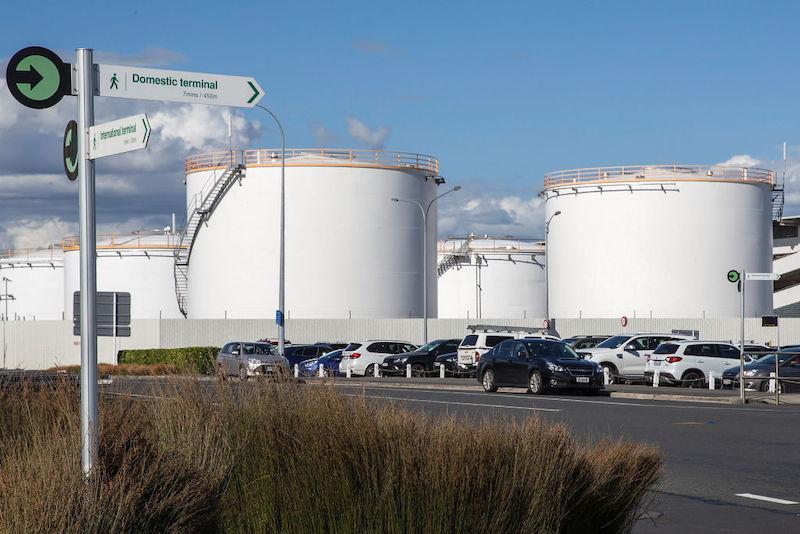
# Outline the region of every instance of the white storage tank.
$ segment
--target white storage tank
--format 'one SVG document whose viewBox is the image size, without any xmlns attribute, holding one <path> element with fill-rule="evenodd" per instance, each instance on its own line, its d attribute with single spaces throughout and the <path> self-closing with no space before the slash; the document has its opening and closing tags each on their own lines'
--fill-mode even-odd
<svg viewBox="0 0 800 534">
<path fill-rule="evenodd" d="M 97 292 L 127 292 L 131 294 L 131 319 L 182 318 L 176 299 L 174 276 L 174 250 L 177 243 L 176 235 L 167 231 L 143 231 L 129 234 L 97 235 Z M 80 290 L 80 248 L 77 236 L 64 239 L 64 282 L 63 303 L 67 318 L 71 318 L 73 313 L 73 293 Z"/>
<path fill-rule="evenodd" d="M 728 271 L 745 269 L 750 272 L 772 272 L 771 192 L 774 184 L 774 173 L 763 169 L 725 166 L 680 165 L 649 166 L 610 167 L 560 171 L 545 175 L 542 195 L 546 200 L 546 225 L 549 229 L 550 286 L 550 308 L 552 317 L 656 317 L 667 318 L 736 316 L 740 314 L 740 296 L 735 285 L 726 280 Z M 752 282 L 747 285 L 746 314 L 754 316 L 773 313 L 772 283 Z"/>
<path fill-rule="evenodd" d="M 438 243 L 438 309 L 440 318 L 488 318 L 493 319 L 544 318 L 546 314 L 546 274 L 544 241 L 534 239 L 518 239 L 511 237 L 492 238 L 487 236 L 476 238 L 472 235 L 462 238 L 449 238 Z"/>
<path fill-rule="evenodd" d="M 427 208 L 443 180 L 438 175 L 438 160 L 429 156 L 399 152 L 313 149 L 287 149 L 285 176 L 285 311 L 288 318 L 385 318 L 420 317 L 423 313 L 423 241 L 427 242 L 428 307 L 430 316 L 436 317 L 436 205 L 431 206 L 427 219 L 427 238 L 423 240 L 422 212 L 414 201 Z M 179 296 L 189 318 L 273 318 L 278 305 L 279 225 L 281 160 L 279 149 L 263 149 L 195 155 L 186 161 L 187 209 L 188 218 L 185 242 L 190 251 L 187 260 L 188 281 L 178 283 Z M 231 167 L 243 166 L 231 181 Z M 192 218 L 198 207 L 204 218 Z M 394 197 L 408 202 L 391 202 Z"/>
<path fill-rule="evenodd" d="M 64 257 L 60 245 L 52 245 L 48 248 L 9 251 L 0 258 L 0 293 L 5 293 L 7 287 L 8 293 L 15 298 L 8 300 L 7 307 L 9 320 L 61 320 L 64 309 L 63 293 L 64 283 Z M 5 315 L 6 303 L 0 302 L 0 315 Z"/>
</svg>

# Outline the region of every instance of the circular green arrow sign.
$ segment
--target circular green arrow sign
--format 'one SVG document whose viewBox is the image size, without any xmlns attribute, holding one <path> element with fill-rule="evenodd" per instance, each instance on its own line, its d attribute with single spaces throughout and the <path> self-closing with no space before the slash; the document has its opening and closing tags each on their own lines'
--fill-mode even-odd
<svg viewBox="0 0 800 534">
<path fill-rule="evenodd" d="M 48 108 L 56 104 L 66 95 L 71 94 L 71 70 L 70 65 L 63 62 L 58 55 L 50 50 L 40 47 L 28 47 L 17 52 L 9 61 L 6 72 L 6 79 L 9 90 L 16 100 L 28 107 L 38 109 Z"/>
<path fill-rule="evenodd" d="M 69 180 L 74 181 L 78 176 L 79 169 L 78 158 L 78 128 L 77 123 L 73 120 L 68 123 L 65 130 L 63 147 L 64 151 L 64 166 L 65 172 Z"/>
<path fill-rule="evenodd" d="M 734 283 L 738 282 L 740 279 L 740 274 L 738 271 L 734 270 L 730 270 L 727 274 L 727 278 L 729 282 Z"/>
</svg>

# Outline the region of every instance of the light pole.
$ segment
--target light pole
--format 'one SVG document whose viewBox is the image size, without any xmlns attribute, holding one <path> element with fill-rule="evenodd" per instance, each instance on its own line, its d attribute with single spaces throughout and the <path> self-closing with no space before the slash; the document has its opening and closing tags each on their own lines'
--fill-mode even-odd
<svg viewBox="0 0 800 534">
<path fill-rule="evenodd" d="M 281 169 L 280 190 L 279 259 L 279 296 L 278 309 L 276 315 L 276 321 L 278 324 L 279 333 L 278 350 L 280 355 L 284 355 L 285 341 L 285 320 L 284 316 L 285 298 L 285 152 L 286 148 L 285 139 L 285 132 L 277 116 L 270 110 L 263 105 L 257 104 L 256 106 L 267 112 L 273 118 L 279 129 L 281 137 Z"/>
<path fill-rule="evenodd" d="M 6 356 L 7 352 L 6 333 L 6 324 L 8 320 L 8 300 L 15 300 L 15 296 L 8 294 L 8 283 L 13 281 L 7 277 L 3 277 L 2 280 L 4 283 L 4 293 L 1 299 L 5 301 L 5 308 L 3 324 L 3 369 L 6 370 Z"/>
<path fill-rule="evenodd" d="M 427 216 L 432 205 L 440 198 L 452 192 L 459 191 L 462 186 L 456 186 L 437 196 L 430 201 L 425 209 L 420 202 L 413 200 L 401 199 L 394 197 L 390 200 L 396 203 L 402 202 L 415 205 L 420 209 L 423 223 L 422 227 L 423 231 L 423 267 L 422 271 L 423 279 L 423 332 L 424 344 L 428 343 L 428 310 L 427 287 Z"/>
<path fill-rule="evenodd" d="M 546 318 L 548 322 L 548 329 L 551 319 L 550 314 L 549 291 L 550 280 L 549 271 L 550 256 L 549 253 L 549 229 L 552 219 L 562 213 L 559 209 L 549 217 L 545 224 L 545 246 L 546 290 Z"/>
</svg>

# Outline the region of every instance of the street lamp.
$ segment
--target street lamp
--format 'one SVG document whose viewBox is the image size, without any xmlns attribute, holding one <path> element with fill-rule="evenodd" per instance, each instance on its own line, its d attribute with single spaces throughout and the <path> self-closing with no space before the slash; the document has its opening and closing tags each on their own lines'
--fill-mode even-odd
<svg viewBox="0 0 800 534">
<path fill-rule="evenodd" d="M 549 267 L 550 259 L 548 243 L 549 243 L 549 229 L 552 219 L 562 213 L 559 209 L 549 217 L 545 224 L 545 246 L 546 290 L 546 312 L 548 324 L 548 329 L 551 319 L 550 314 L 549 291 L 550 280 L 549 271 Z"/>
<path fill-rule="evenodd" d="M 7 369 L 6 368 L 7 345 L 6 340 L 6 324 L 8 320 L 8 300 L 15 300 L 15 296 L 8 294 L 8 283 L 13 281 L 7 277 L 3 277 L 2 280 L 4 283 L 4 294 L 0 298 L 5 301 L 5 308 L 3 324 L 3 369 Z"/>
<path fill-rule="evenodd" d="M 419 202 L 415 200 L 410 200 L 393 197 L 391 201 L 397 203 L 402 202 L 415 205 L 419 208 L 422 216 L 423 224 L 423 267 L 422 271 L 423 279 L 423 332 L 424 344 L 428 343 L 428 313 L 427 290 L 427 218 L 430 208 L 436 201 L 449 193 L 458 191 L 462 188 L 458 185 L 432 199 L 428 204 L 426 208 Z"/>
<path fill-rule="evenodd" d="M 285 298 L 285 153 L 286 149 L 285 138 L 285 132 L 277 116 L 270 110 L 263 105 L 257 104 L 256 107 L 260 108 L 266 112 L 273 118 L 279 129 L 281 137 L 281 168 L 280 191 L 279 256 L 279 296 L 278 309 L 276 315 L 276 322 L 278 322 L 279 337 L 278 344 L 278 351 L 281 356 L 284 356 L 285 340 L 285 320 L 284 316 Z"/>
</svg>

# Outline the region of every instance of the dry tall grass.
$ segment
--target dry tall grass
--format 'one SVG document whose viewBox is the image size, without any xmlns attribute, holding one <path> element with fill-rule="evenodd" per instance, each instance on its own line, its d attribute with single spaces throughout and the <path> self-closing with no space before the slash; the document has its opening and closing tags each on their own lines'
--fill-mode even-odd
<svg viewBox="0 0 800 534">
<path fill-rule="evenodd" d="M 661 461 L 657 450 L 635 444 L 609 443 L 589 448 L 577 444 L 565 428 L 530 419 L 520 425 L 467 425 L 452 419 L 440 420 L 339 395 L 329 388 L 267 383 L 219 384 L 175 382 L 159 388 L 156 400 L 104 397 L 101 404 L 101 460 L 97 475 L 87 484 L 79 474 L 78 397 L 74 386 L 38 391 L 23 389 L 0 396 L 0 532 L 378 532 L 623 532 L 629 530 L 647 492 L 659 476 Z"/>
</svg>

